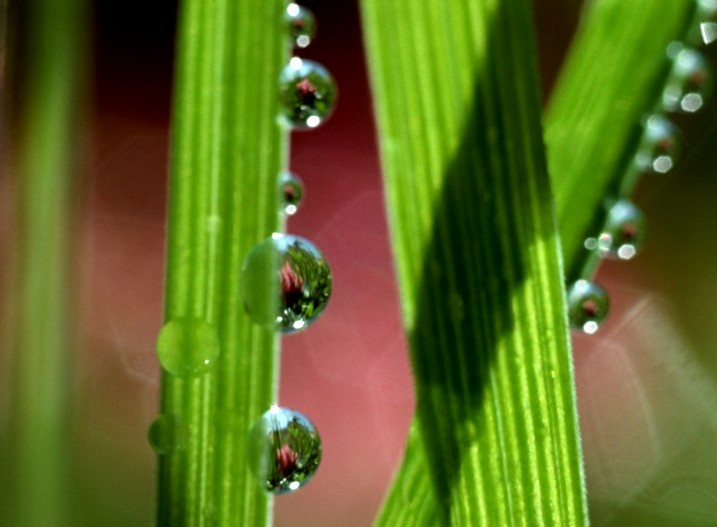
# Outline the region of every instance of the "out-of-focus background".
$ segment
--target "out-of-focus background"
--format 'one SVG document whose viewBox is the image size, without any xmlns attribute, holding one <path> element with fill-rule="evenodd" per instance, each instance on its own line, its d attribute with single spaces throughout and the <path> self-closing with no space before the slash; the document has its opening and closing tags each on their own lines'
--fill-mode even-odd
<svg viewBox="0 0 717 527">
<path fill-rule="evenodd" d="M 78 351 L 71 412 L 81 496 L 87 505 L 87 525 L 134 526 L 153 524 L 154 455 L 146 440 L 146 428 L 157 413 L 159 366 L 153 349 L 162 318 L 166 184 L 176 1 L 96 0 L 94 10 L 93 91 L 86 104 L 89 115 L 86 187 L 78 230 L 78 297 L 81 303 L 76 322 L 82 346 Z M 717 327 L 712 299 L 717 297 L 717 185 L 715 179 L 717 112 L 712 101 L 701 115 L 680 119 L 688 140 L 685 158 L 676 172 L 644 181 L 634 199 L 649 216 L 650 236 L 645 252 L 630 263 L 605 263 L 598 277 L 612 298 L 612 316 L 596 337 L 576 336 L 574 353 L 591 512 L 595 526 L 717 526 Z M 334 293 L 324 316 L 307 331 L 284 338 L 280 403 L 303 412 L 315 422 L 324 440 L 324 460 L 314 480 L 299 492 L 276 499 L 276 526 L 367 526 L 372 522 L 399 458 L 413 410 L 411 377 L 402 330 L 383 202 L 368 85 L 356 1 L 304 0 L 318 18 L 317 40 L 299 55 L 322 62 L 336 77 L 341 95 L 334 118 L 318 130 L 292 135 L 291 169 L 305 181 L 307 195 L 299 213 L 290 219 L 287 230 L 313 240 L 324 252 L 334 271 Z M 579 3 L 575 0 L 534 0 L 545 99 L 577 23 Z M 0 204 L 5 211 L 13 208 L 6 184 L 0 185 Z M 0 222 L 0 247 L 8 247 L 13 234 Z M 0 413 L 8 414 L 6 390 L 0 400 Z"/>
</svg>

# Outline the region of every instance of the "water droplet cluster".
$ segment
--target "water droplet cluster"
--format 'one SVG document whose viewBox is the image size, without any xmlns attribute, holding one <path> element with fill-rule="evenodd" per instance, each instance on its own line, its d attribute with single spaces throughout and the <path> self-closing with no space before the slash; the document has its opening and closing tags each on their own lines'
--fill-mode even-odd
<svg viewBox="0 0 717 527">
<path fill-rule="evenodd" d="M 326 307 L 332 290 L 331 270 L 324 256 L 312 242 L 294 235 L 275 233 L 247 253 L 240 271 L 240 302 L 249 319 L 261 326 L 286 334 L 305 329 L 313 323 Z M 277 494 L 293 492 L 309 481 L 315 473 L 321 459 L 321 441 L 317 430 L 308 418 L 294 410 L 273 406 L 252 426 L 247 438 L 249 466 L 265 490 Z M 337 92 L 336 83 L 327 69 L 317 62 L 294 56 L 281 71 L 278 80 L 278 95 L 280 103 L 279 121 L 290 130 L 311 130 L 324 123 L 331 115 L 336 104 Z M 216 329 L 211 323 L 200 317 L 178 317 L 168 321 L 158 335 L 157 352 L 161 366 L 169 375 L 188 380 L 201 376 L 214 368 L 220 353 L 220 344 Z M 148 429 L 148 439 L 153 449 L 160 455 L 172 455 L 185 447 L 190 435 L 190 427 L 177 415 L 162 413 L 154 420 Z M 289 3 L 283 15 L 283 22 L 292 48 L 304 49 L 310 44 L 316 33 L 316 21 L 312 11 L 295 3 Z M 302 203 L 305 191 L 301 179 L 288 170 L 277 175 L 277 211 L 284 217 L 295 215 Z M 215 421 L 219 429 L 234 431 L 236 415 L 225 410 Z M 222 229 L 221 217 L 207 219 L 206 228 L 210 233 Z M 215 518 L 216 510 L 208 510 L 204 513 L 207 518 Z"/>
<path fill-rule="evenodd" d="M 666 174 L 672 171 L 679 162 L 684 149 L 684 138 L 672 120 L 676 114 L 691 114 L 703 109 L 712 96 L 714 77 L 710 63 L 697 48 L 702 43 L 709 44 L 717 39 L 717 0 L 698 0 L 695 18 L 683 42 L 673 42 L 666 48 L 666 56 L 670 62 L 670 69 L 656 108 L 642 121 L 642 134 L 632 161 L 622 179 L 622 185 L 617 194 L 607 198 L 608 205 L 602 218 L 602 227 L 597 235 L 585 238 L 584 246 L 589 252 L 580 278 L 568 288 L 568 306 L 570 326 L 588 334 L 595 333 L 606 316 L 609 306 L 607 294 L 601 287 L 590 280 L 601 259 L 628 261 L 640 253 L 645 241 L 647 229 L 646 215 L 630 200 L 630 195 L 639 178 Z"/>
</svg>

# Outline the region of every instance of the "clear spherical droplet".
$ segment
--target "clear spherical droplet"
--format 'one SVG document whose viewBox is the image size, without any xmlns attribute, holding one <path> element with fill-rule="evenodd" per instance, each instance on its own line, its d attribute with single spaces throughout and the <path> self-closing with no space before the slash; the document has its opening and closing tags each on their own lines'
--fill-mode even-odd
<svg viewBox="0 0 717 527">
<path fill-rule="evenodd" d="M 328 119 L 333 111 L 336 102 L 337 92 L 335 81 L 329 72 L 320 63 L 294 57 L 281 72 L 279 83 L 282 108 L 281 119 L 285 125 L 293 129 L 302 130 L 315 128 Z"/>
<path fill-rule="evenodd" d="M 567 296 L 568 306 L 568 317 L 570 326 L 583 332 L 589 334 L 593 334 L 599 329 L 600 325 L 606 317 L 609 309 L 609 301 L 606 293 L 603 288 L 592 282 L 582 279 L 578 280 L 569 288 Z"/>
<path fill-rule="evenodd" d="M 332 279 L 330 267 L 322 253 L 309 241 L 303 238 L 291 235 L 275 233 L 272 237 L 254 247 L 247 256 L 242 267 L 241 282 L 241 301 L 248 315 L 254 322 L 279 329 L 285 333 L 289 333 L 303 329 L 315 321 L 327 305 L 332 289 Z"/>
<path fill-rule="evenodd" d="M 289 3 L 285 11 L 284 20 L 288 28 L 291 37 L 295 45 L 300 48 L 305 48 L 310 44 L 316 33 L 316 20 L 313 13 L 308 9 L 295 3 Z"/>
<path fill-rule="evenodd" d="M 220 352 L 219 340 L 215 328 L 203 319 L 191 317 L 181 317 L 168 321 L 160 331 L 157 344 L 157 353 L 161 366 L 169 373 L 176 376 L 194 376 L 203 374 L 213 367 Z"/>
<path fill-rule="evenodd" d="M 693 49 L 683 48 L 674 56 L 672 68 L 662 96 L 662 102 L 665 110 L 671 112 L 695 112 L 703 107 L 712 90 L 713 77 L 709 63 L 701 53 Z"/>
<path fill-rule="evenodd" d="M 613 205 L 608 212 L 604 229 L 597 241 L 597 247 L 602 257 L 613 259 L 628 260 L 634 257 L 640 250 L 644 243 L 647 228 L 645 214 L 629 200 L 620 200 Z"/>
<path fill-rule="evenodd" d="M 177 416 L 170 414 L 161 414 L 155 418 L 150 426 L 148 432 L 148 439 L 153 449 L 160 455 L 165 455 L 180 450 L 185 446 L 188 436 L 188 426 Z"/>
<path fill-rule="evenodd" d="M 654 113 L 645 120 L 642 138 L 635 159 L 638 169 L 647 173 L 666 173 L 672 170 L 679 160 L 682 150 L 682 138 L 678 129 L 664 116 Z"/>
<path fill-rule="evenodd" d="M 313 476 L 318 468 L 321 458 L 322 450 L 320 437 L 314 425 L 303 414 L 290 409 L 274 406 L 266 412 L 250 430 L 248 444 L 249 449 L 248 456 L 251 468 L 265 490 L 277 494 L 293 492 L 308 482 Z"/>
<path fill-rule="evenodd" d="M 281 174 L 280 179 L 280 197 L 283 210 L 287 215 L 292 215 L 297 212 L 302 202 L 304 191 L 303 184 L 300 178 L 294 174 L 288 171 Z"/>
</svg>

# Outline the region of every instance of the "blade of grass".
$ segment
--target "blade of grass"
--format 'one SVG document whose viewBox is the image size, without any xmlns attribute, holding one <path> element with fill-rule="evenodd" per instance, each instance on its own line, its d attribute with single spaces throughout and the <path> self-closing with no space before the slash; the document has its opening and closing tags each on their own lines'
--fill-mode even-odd
<svg viewBox="0 0 717 527">
<path fill-rule="evenodd" d="M 17 224 L 18 230 L 11 300 L 11 324 L 12 376 L 9 457 L 3 479 L 3 494 L 7 507 L 3 525 L 75 525 L 70 515 L 72 493 L 71 466 L 70 397 L 73 354 L 72 321 L 72 210 L 80 120 L 79 106 L 86 76 L 82 66 L 87 39 L 87 6 L 84 0 L 35 0 L 12 6 L 11 22 L 14 33 L 9 61 L 13 75 L 11 106 L 16 134 L 11 145 L 16 152 Z"/>
<path fill-rule="evenodd" d="M 667 42 L 680 38 L 694 5 L 688 0 L 656 3 L 652 0 L 638 0 L 634 2 L 618 2 L 606 0 L 593 2 L 592 7 L 583 17 L 570 57 L 571 66 L 564 70 L 546 124 L 553 185 L 565 189 L 556 196 L 561 234 L 569 228 L 571 243 L 563 236 L 565 269 L 580 269 L 580 250 L 583 234 L 598 223 L 605 189 L 610 187 L 612 178 L 619 174 L 620 166 L 633 151 L 641 114 L 652 108 L 656 91 L 661 85 L 666 66 L 664 51 Z M 428 477 L 425 457 L 417 452 L 421 447 L 418 434 L 412 432 L 408 440 L 405 456 L 378 520 L 377 525 L 433 525 L 437 503 L 431 487 L 423 483 Z M 604 137 L 614 135 L 632 138 L 626 143 L 611 142 L 611 160 L 601 171 L 586 162 L 586 158 L 598 159 L 605 148 Z M 581 119 L 574 121 L 560 117 L 578 102 L 582 105 L 575 112 Z M 593 104 L 589 91 L 610 91 L 610 96 L 601 95 L 602 105 Z M 590 192 L 588 200 L 583 188 L 592 184 L 603 188 L 602 194 Z M 631 79 L 625 80 L 634 67 L 640 70 L 638 88 Z M 579 174 L 564 166 L 572 159 L 583 168 Z M 595 124 L 606 115 L 612 115 L 607 130 Z M 368 32 L 379 22 L 365 17 Z M 581 156 L 576 156 L 576 136 L 580 141 Z M 605 78 L 598 79 L 604 68 L 609 68 Z M 615 78 L 622 78 L 622 84 L 612 84 Z M 620 112 L 611 113 L 619 103 Z M 406 19 L 401 22 L 405 25 L 415 19 Z M 595 67 L 596 56 L 600 61 L 600 67 Z M 630 35 L 628 44 L 624 43 L 625 35 Z M 580 65 L 589 65 L 576 73 Z M 572 186 L 577 190 L 570 192 L 565 190 Z M 373 44 L 369 38 L 369 53 Z M 590 128 L 589 133 L 578 128 Z M 373 57 L 377 64 L 381 57 Z M 575 221 L 570 211 L 575 211 Z M 430 67 L 427 61 L 422 67 Z"/>
<path fill-rule="evenodd" d="M 213 370 L 193 379 L 163 374 L 161 412 L 175 416 L 186 422 L 188 433 L 185 447 L 159 458 L 159 486 L 158 525 L 204 525 L 265 526 L 270 521 L 270 500 L 248 472 L 245 437 L 251 424 L 274 402 L 278 362 L 278 343 L 276 334 L 250 323 L 239 303 L 239 269 L 248 250 L 280 228 L 276 181 L 287 155 L 287 134 L 277 124 L 278 107 L 277 86 L 279 71 L 288 58 L 287 36 L 282 25 L 283 0 L 186 0 L 181 3 L 172 138 L 165 319 L 169 321 L 189 317 L 203 319 L 217 331 L 221 352 Z"/>
<path fill-rule="evenodd" d="M 388 204 L 405 322 L 416 380 L 418 433 L 425 455 L 416 454 L 417 440 L 410 442 L 403 473 L 394 492 L 402 494 L 422 458 L 429 466 L 441 525 L 583 525 L 587 523 L 558 244 L 541 136 L 532 24 L 528 4 L 524 0 L 428 2 L 364 0 L 362 4 L 377 112 Z M 395 509 L 404 505 L 398 496 L 390 496 L 380 525 L 430 525 L 432 512 L 426 505 L 407 506 L 408 515 Z M 426 497 L 426 486 L 410 481 Z"/>
</svg>

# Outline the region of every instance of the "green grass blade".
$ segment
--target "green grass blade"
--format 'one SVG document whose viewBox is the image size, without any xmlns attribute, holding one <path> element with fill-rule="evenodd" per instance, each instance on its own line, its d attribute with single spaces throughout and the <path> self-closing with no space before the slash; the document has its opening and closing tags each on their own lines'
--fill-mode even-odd
<svg viewBox="0 0 717 527">
<path fill-rule="evenodd" d="M 553 185 L 558 189 L 556 206 L 559 213 L 566 269 L 576 270 L 582 266 L 580 250 L 585 233 L 600 223 L 604 193 L 620 183 L 614 179 L 621 176 L 627 159 L 634 153 L 641 116 L 652 108 L 666 73 L 665 45 L 681 36 L 694 5 L 690 0 L 657 3 L 650 0 L 630 2 L 595 1 L 585 16 L 552 103 L 546 126 Z M 412 433 L 408 441 L 405 457 L 378 521 L 378 525 L 434 525 L 435 498 L 429 486 L 421 483 L 427 479 L 424 456 L 415 453 L 421 447 L 418 434 Z M 571 112 L 580 119 L 572 120 L 564 116 Z M 639 72 L 635 80 L 630 73 L 635 69 Z M 595 96 L 601 99 L 601 104 L 592 103 Z M 622 138 L 622 145 L 612 139 L 617 136 Z M 610 151 L 607 158 L 602 157 L 607 147 Z M 414 493 L 406 493 L 404 489 L 415 489 Z M 600 162 L 601 169 L 590 163 Z"/>
<path fill-rule="evenodd" d="M 559 252 L 541 136 L 532 19 L 524 0 L 439 2 L 364 0 L 362 5 L 381 141 L 381 150 L 404 315 L 416 382 L 419 441 L 412 441 L 406 458 L 409 472 L 422 459 L 427 461 L 442 525 L 585 525 L 586 515 Z M 410 519 L 395 510 L 401 499 L 392 496 L 381 523 L 397 525 L 431 525 L 427 506 Z M 425 450 L 424 458 L 412 451 L 420 442 Z"/>
<path fill-rule="evenodd" d="M 583 263 L 583 241 L 600 230 L 604 218 L 603 203 L 606 196 L 615 195 L 640 139 L 642 117 L 651 111 L 664 85 L 668 68 L 667 45 L 674 40 L 680 40 L 685 33 L 696 4 L 695 0 L 637 0 L 633 1 L 599 0 L 591 3 L 584 17 L 551 99 L 545 122 L 549 162 L 567 274 L 571 278 L 577 278 Z"/>
<path fill-rule="evenodd" d="M 180 9 L 176 87 L 173 112 L 165 320 L 192 317 L 204 320 L 217 332 L 221 355 L 211 371 L 193 379 L 163 374 L 161 410 L 180 418 L 187 426 L 186 446 L 159 458 L 158 525 L 266 526 L 270 518 L 270 500 L 253 479 L 247 467 L 246 436 L 249 427 L 275 400 L 278 359 L 276 334 L 250 323 L 239 301 L 239 270 L 249 249 L 279 229 L 277 178 L 287 155 L 287 133 L 278 126 L 278 73 L 288 58 L 288 39 L 282 23 L 284 0 L 184 0 Z"/>
</svg>

